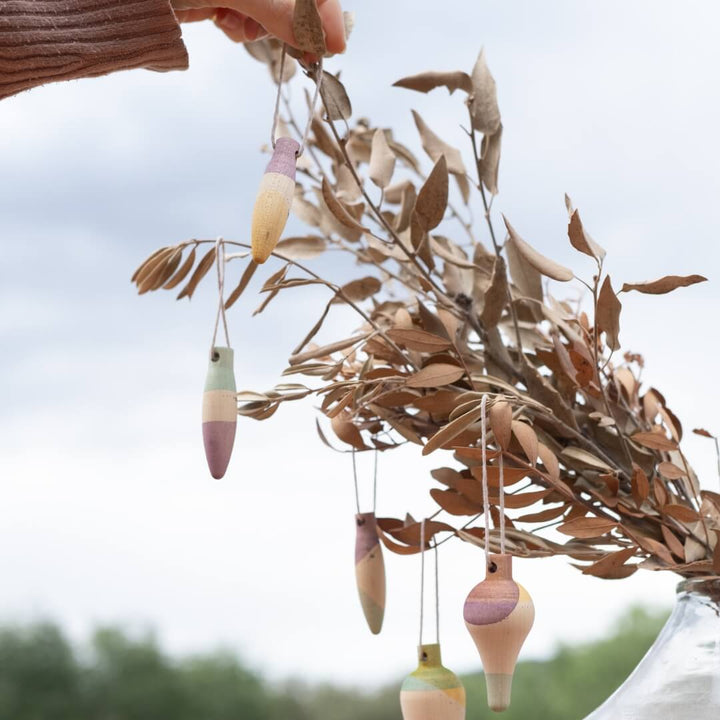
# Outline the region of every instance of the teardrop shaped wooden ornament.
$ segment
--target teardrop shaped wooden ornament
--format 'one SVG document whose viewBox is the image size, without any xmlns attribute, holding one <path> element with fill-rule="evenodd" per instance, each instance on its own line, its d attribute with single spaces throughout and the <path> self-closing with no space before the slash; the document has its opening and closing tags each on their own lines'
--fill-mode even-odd
<svg viewBox="0 0 720 720">
<path fill-rule="evenodd" d="M 466 701 L 465 690 L 461 682 L 454 673 L 442 665 L 440 644 L 423 644 L 418 647 L 418 668 L 405 679 L 401 687 L 400 701 L 403 720 L 464 720 L 466 712 Z"/>
<path fill-rule="evenodd" d="M 359 597 L 364 615 L 370 630 L 374 634 L 379 634 L 383 625 L 386 597 L 386 580 L 384 562 L 381 545 L 378 538 L 375 512 L 356 514 L 356 535 L 355 558 L 356 581 Z"/>
<path fill-rule="evenodd" d="M 505 554 L 490 554 L 485 579 L 471 590 L 464 604 L 464 620 L 480 654 L 486 680 L 488 704 L 492 710 L 499 712 L 507 709 L 510 703 L 512 678 L 519 652 L 533 624 L 534 618 L 534 605 L 527 591 L 512 579 L 512 556 Z"/>
<path fill-rule="evenodd" d="M 253 212 L 251 236 L 251 245 L 253 261 L 260 264 L 266 261 L 276 246 L 285 227 L 289 214 L 294 194 L 296 166 L 300 145 L 294 139 L 287 137 L 279 137 L 276 142 L 273 154 L 261 181 Z"/>
<path fill-rule="evenodd" d="M 237 418 L 236 386 L 233 367 L 233 350 L 228 347 L 213 347 L 210 358 L 203 396 L 202 417 L 203 441 L 208 464 L 212 477 L 220 480 L 226 472 L 232 452 L 236 432 Z"/>
</svg>

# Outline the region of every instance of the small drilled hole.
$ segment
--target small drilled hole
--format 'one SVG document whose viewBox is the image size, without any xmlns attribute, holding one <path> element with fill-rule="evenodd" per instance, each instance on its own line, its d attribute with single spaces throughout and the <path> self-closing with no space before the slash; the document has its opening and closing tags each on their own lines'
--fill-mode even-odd
<svg viewBox="0 0 720 720">
<path fill-rule="evenodd" d="M 357 525 L 360 526 L 364 525 L 366 521 L 365 520 L 364 518 L 357 518 Z"/>
<path fill-rule="evenodd" d="M 421 660 L 423 661 L 427 661 L 428 657 L 427 653 L 423 651 L 422 655 L 421 656 Z"/>
<path fill-rule="evenodd" d="M 217 362 L 220 358 L 220 353 L 215 350 L 214 350 L 211 356 L 212 363 L 213 362 Z"/>
<path fill-rule="evenodd" d="M 488 567 L 488 571 L 491 573 L 495 573 L 496 572 L 498 568 L 495 562 L 491 562 Z"/>
</svg>

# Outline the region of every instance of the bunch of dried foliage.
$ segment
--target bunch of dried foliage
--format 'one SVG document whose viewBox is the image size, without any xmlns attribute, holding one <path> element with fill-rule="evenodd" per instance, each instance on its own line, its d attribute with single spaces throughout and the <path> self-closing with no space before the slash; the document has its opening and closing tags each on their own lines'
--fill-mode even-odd
<svg viewBox="0 0 720 720">
<path fill-rule="evenodd" d="M 523 558 L 567 554 L 584 573 L 606 578 L 626 578 L 640 567 L 689 575 L 720 574 L 720 494 L 702 489 L 680 446 L 684 429 L 659 390 L 641 387 L 642 356 L 618 351 L 622 292 L 663 294 L 706 278 L 669 276 L 647 283 L 623 284 L 618 293 L 604 269 L 605 251 L 590 236 L 567 196 L 569 242 L 597 266 L 589 282 L 535 250 L 504 217 L 501 235 L 493 219 L 492 200 L 497 193 L 502 130 L 494 80 L 481 51 L 472 72 L 427 72 L 397 81 L 396 86 L 424 93 L 441 88 L 466 95 L 468 157 L 447 143 L 413 112 L 422 147 L 434 164 L 427 175 L 419 159 L 388 130 L 361 119 L 349 125 L 353 110 L 340 79 L 323 72 L 323 113 L 313 119 L 307 152 L 300 160 L 293 214 L 313 229 L 310 235 L 282 239 L 273 255 L 281 264 L 264 282 L 259 314 L 278 296 L 306 285 L 324 286 L 330 295 L 316 322 L 291 353 L 284 375 L 312 378 L 307 384 L 282 384 L 267 393 L 239 392 L 239 414 L 259 420 L 270 418 L 282 403 L 315 394 L 328 421 L 316 424 L 321 440 L 330 447 L 328 425 L 345 449 L 388 451 L 407 443 L 417 444 L 424 456 L 439 449 L 452 450 L 454 464 L 431 472 L 439 486 L 429 490 L 439 509 L 426 523 L 426 540 L 438 534 L 484 545 L 485 529 L 475 525 L 483 510 L 480 476 L 480 402 L 484 393 L 490 398 L 488 449 L 493 525 L 499 525 L 497 459 L 503 455 L 508 551 Z M 133 277 L 140 293 L 184 285 L 177 298 L 190 297 L 216 261 L 214 240 L 192 240 L 158 250 L 142 264 Z M 419 551 L 420 523 L 410 517 L 379 519 L 382 541 L 393 552 L 408 554 Z M 307 262 L 330 249 L 351 254 L 362 275 L 341 286 L 316 274 Z M 348 336 L 319 348 L 313 341 L 333 307 L 348 304 L 362 319 L 362 327 Z M 589 309 L 550 296 L 542 277 L 565 283 L 576 280 L 589 288 Z M 280 81 L 280 45 L 266 39 L 247 47 L 252 56 L 267 64 L 276 83 Z M 239 283 L 226 299 L 227 309 L 238 300 L 258 267 L 249 259 Z M 301 133 L 284 93 L 284 133 Z M 466 219 L 473 204 L 482 203 L 478 228 Z M 299 65 L 288 59 L 282 82 L 288 82 Z M 568 542 L 542 537 L 548 527 L 567 537 Z M 497 552 L 497 532 L 490 532 L 489 544 Z M 229 256 L 237 263 L 248 254 L 241 252 Z M 316 68 L 305 72 L 316 81 Z"/>
</svg>

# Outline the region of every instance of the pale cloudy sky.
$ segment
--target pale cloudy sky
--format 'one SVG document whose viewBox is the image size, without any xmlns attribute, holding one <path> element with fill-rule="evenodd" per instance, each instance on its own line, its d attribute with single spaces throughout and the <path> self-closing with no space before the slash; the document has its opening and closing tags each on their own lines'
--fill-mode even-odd
<svg viewBox="0 0 720 720">
<path fill-rule="evenodd" d="M 199 408 L 214 313 L 214 295 L 209 284 L 189 303 L 158 295 L 137 298 L 128 282 L 135 265 L 157 247 L 191 237 L 247 237 L 253 198 L 267 159 L 258 150 L 267 141 L 274 91 L 265 70 L 207 25 L 184 29 L 192 63 L 189 73 L 136 72 L 40 88 L 0 103 L 0 508 L 0 619 L 57 618 L 80 640 L 97 622 L 156 628 L 164 645 L 177 652 L 227 645 L 276 679 L 290 674 L 370 686 L 393 680 L 414 666 L 417 629 L 418 560 L 386 555 L 389 588 L 385 630 L 377 639 L 366 631 L 354 590 L 354 504 L 349 457 L 330 453 L 316 440 L 312 402 L 287 407 L 265 424 L 241 420 L 230 472 L 220 483 L 209 479 L 201 446 Z M 357 115 L 391 127 L 421 154 L 410 114 L 413 107 L 452 142 L 462 146 L 462 100 L 439 91 L 427 97 L 390 87 L 397 78 L 427 69 L 470 69 L 482 44 L 498 84 L 505 131 L 500 194 L 495 204 L 539 250 L 588 274 L 591 267 L 567 243 L 563 192 L 571 194 L 593 236 L 608 250 L 608 266 L 615 283 L 702 272 L 712 281 L 665 297 L 623 296 L 623 347 L 646 354 L 646 380 L 663 391 L 688 430 L 699 425 L 718 431 L 717 412 L 718 207 L 720 152 L 717 82 L 720 52 L 716 39 L 720 8 L 710 2 L 499 2 L 389 3 L 374 0 L 347 5 L 358 17 L 347 55 L 329 62 L 330 70 L 341 70 Z M 675 578 L 641 573 L 619 583 L 585 578 L 560 561 L 519 561 L 516 576 L 536 598 L 537 619 L 524 656 L 544 656 L 557 644 L 596 637 L 631 603 L 670 606 Z M 255 318 L 259 280 L 229 315 L 240 387 L 264 389 L 276 383 L 290 349 L 313 322 L 320 295 L 301 291 Z M 482 554 L 458 541 L 442 546 L 442 638 L 446 664 L 461 672 L 480 666 L 462 623 L 461 600 L 482 575 Z M 427 470 L 445 462 L 407 448 L 381 461 L 378 514 L 430 513 Z M 686 449 L 706 486 L 718 488 L 711 444 L 688 434 Z M 361 463 L 364 497 L 368 499 L 371 467 Z M 334 329 L 356 321 L 347 315 Z"/>
</svg>

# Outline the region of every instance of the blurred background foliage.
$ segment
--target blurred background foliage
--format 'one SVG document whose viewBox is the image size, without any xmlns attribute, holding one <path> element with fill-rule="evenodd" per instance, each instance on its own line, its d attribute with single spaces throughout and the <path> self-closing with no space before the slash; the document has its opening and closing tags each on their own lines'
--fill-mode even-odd
<svg viewBox="0 0 720 720">
<path fill-rule="evenodd" d="M 222 651 L 175 659 L 163 652 L 154 636 L 137 637 L 116 628 L 97 629 L 88 647 L 74 647 L 58 625 L 46 622 L 22 626 L 6 626 L 0 630 L 0 720 L 400 720 L 398 693 L 401 678 L 374 692 L 294 681 L 278 685 L 266 682 L 232 653 Z M 519 662 L 515 675 L 512 706 L 502 716 L 504 720 L 579 720 L 600 703 L 627 677 L 655 638 L 667 616 L 634 609 L 620 619 L 611 637 L 581 646 L 559 647 L 548 660 Z M 486 708 L 484 683 L 480 673 L 462 677 L 468 694 L 468 720 L 497 717 Z"/>
</svg>

